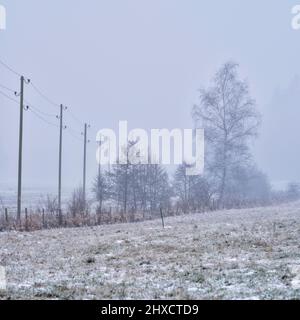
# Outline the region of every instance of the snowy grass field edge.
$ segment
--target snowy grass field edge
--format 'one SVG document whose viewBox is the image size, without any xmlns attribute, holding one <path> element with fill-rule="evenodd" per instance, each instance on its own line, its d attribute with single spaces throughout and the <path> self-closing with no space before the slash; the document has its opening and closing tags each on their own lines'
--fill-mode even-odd
<svg viewBox="0 0 300 320">
<path fill-rule="evenodd" d="M 0 299 L 300 299 L 300 202 L 271 207 L 221 211 L 166 218 L 166 229 L 162 228 L 160 220 L 156 220 L 139 223 L 68 229 L 60 229 L 46 230 L 29 233 L 13 232 L 0 233 L 0 266 L 4 267 L 6 275 L 6 290 L 0 290 Z"/>
</svg>

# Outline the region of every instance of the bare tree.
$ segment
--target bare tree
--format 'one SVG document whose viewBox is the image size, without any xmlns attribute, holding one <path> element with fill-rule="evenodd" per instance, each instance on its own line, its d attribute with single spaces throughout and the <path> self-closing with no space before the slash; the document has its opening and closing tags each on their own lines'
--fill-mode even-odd
<svg viewBox="0 0 300 320">
<path fill-rule="evenodd" d="M 103 209 L 104 202 L 109 199 L 110 194 L 109 189 L 109 185 L 108 174 L 107 172 L 103 172 L 99 170 L 98 174 L 94 181 L 92 190 L 98 203 L 97 209 L 98 223 L 100 223 Z"/>
<path fill-rule="evenodd" d="M 191 181 L 191 176 L 186 175 L 186 170 L 187 166 L 185 164 L 178 167 L 175 173 L 174 179 L 174 183 L 173 185 L 176 196 L 178 196 L 180 200 L 182 209 L 185 214 L 189 209 L 190 205 L 190 201 Z"/>
<path fill-rule="evenodd" d="M 161 166 L 156 164 L 150 164 L 152 165 L 147 165 L 146 170 L 147 177 L 146 181 L 147 197 L 148 202 L 148 206 L 150 210 L 150 214 L 153 215 L 153 213 L 159 213 L 160 208 L 164 209 L 168 208 L 170 203 L 170 199 L 172 195 L 172 190 L 169 182 L 169 178 L 167 173 L 165 169 Z"/>
<path fill-rule="evenodd" d="M 127 159 L 127 163 L 118 163 L 112 167 L 112 171 L 108 175 L 108 184 L 111 190 L 110 194 L 111 198 L 121 211 L 123 220 L 129 213 L 133 214 L 138 212 L 142 213 L 144 218 L 147 211 L 151 215 L 155 213 L 159 213 L 159 207 L 168 208 L 171 195 L 171 189 L 167 173 L 163 167 L 159 165 L 153 164 L 131 163 L 129 154 L 132 152 L 134 153 L 139 150 L 135 150 L 135 142 L 129 142 L 127 147 L 124 151 Z"/>
<path fill-rule="evenodd" d="M 46 213 L 54 214 L 55 213 L 58 211 L 58 204 L 57 197 L 49 194 L 45 197 L 47 198 L 42 197 L 40 198 L 38 206 L 42 209 L 43 208 L 45 209 Z"/>
<path fill-rule="evenodd" d="M 183 164 L 178 167 L 175 173 L 174 178 L 173 186 L 175 194 L 180 200 L 180 206 L 185 214 L 189 211 L 200 211 L 205 208 L 209 206 L 211 196 L 209 186 L 204 176 L 191 176 L 187 175 L 186 170 L 189 166 L 187 164 Z"/>
<path fill-rule="evenodd" d="M 124 220 L 128 210 L 128 206 L 130 203 L 130 199 L 132 196 L 133 189 L 132 188 L 132 181 L 134 178 L 134 165 L 130 161 L 130 155 L 133 149 L 137 142 L 138 141 L 129 141 L 127 147 L 126 145 L 123 149 L 126 159 L 126 163 L 118 163 L 112 167 L 112 172 L 110 172 L 108 176 L 110 181 L 111 189 L 111 197 L 117 204 L 121 209 L 122 215 L 122 219 Z"/>
<path fill-rule="evenodd" d="M 83 216 L 86 212 L 86 205 L 84 197 L 83 189 L 81 186 L 73 191 L 71 198 L 68 204 L 68 209 L 74 219 L 78 213 L 79 214 Z"/>
<path fill-rule="evenodd" d="M 227 185 L 229 172 L 230 168 L 238 163 L 244 163 L 250 159 L 248 144 L 249 140 L 256 136 L 258 127 L 260 122 L 260 117 L 255 108 L 255 101 L 249 97 L 249 89 L 247 83 L 238 79 L 237 70 L 239 65 L 229 62 L 222 66 L 215 76 L 212 87 L 206 90 L 204 89 L 200 90 L 200 104 L 194 107 L 193 112 L 193 117 L 196 123 L 200 124 L 205 130 L 205 136 L 207 149 L 206 156 L 206 167 L 212 180 L 216 185 L 219 206 L 223 206 Z"/>
</svg>

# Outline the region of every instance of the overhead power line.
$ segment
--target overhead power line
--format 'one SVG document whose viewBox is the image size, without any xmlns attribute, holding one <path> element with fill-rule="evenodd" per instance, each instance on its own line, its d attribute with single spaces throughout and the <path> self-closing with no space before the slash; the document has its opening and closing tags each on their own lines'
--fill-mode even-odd
<svg viewBox="0 0 300 320">
<path fill-rule="evenodd" d="M 47 120 L 42 117 L 41 114 L 44 114 L 49 116 L 49 114 L 47 114 L 29 104 L 28 106 L 27 104 L 27 109 L 29 110 L 41 120 L 45 122 L 50 125 L 58 127 L 58 125 L 56 124 L 54 124 Z M 0 90 L 0 94 L 6 98 L 10 100 L 18 105 L 19 105 L 19 101 L 18 101 L 11 97 L 6 94 Z M 52 114 L 51 116 L 53 116 Z"/>
<path fill-rule="evenodd" d="M 50 104 L 53 106 L 57 107 L 61 107 L 59 106 L 61 105 L 55 102 L 43 93 L 35 84 L 31 82 L 31 85 L 36 92 Z"/>
<path fill-rule="evenodd" d="M 84 121 L 81 120 L 76 116 L 75 115 L 69 108 L 68 111 L 68 112 L 73 119 L 74 120 L 79 124 L 82 125 L 84 125 Z"/>
<path fill-rule="evenodd" d="M 37 117 L 45 123 L 49 125 L 57 128 L 59 127 L 58 125 L 51 122 L 44 118 L 36 111 L 31 107 L 33 106 L 28 106 L 28 110 L 30 111 Z"/>
<path fill-rule="evenodd" d="M 58 115 L 54 114 L 47 113 L 32 105 L 28 100 L 24 99 L 24 100 L 28 106 L 29 107 L 38 113 L 40 113 L 42 115 L 49 117 L 55 117 Z M 19 101 L 16 100 L 4 93 L 5 92 L 0 91 L 0 93 L 8 99 L 16 103 L 17 104 L 19 104 Z M 5 89 L 10 92 L 14 93 L 15 97 L 17 93 L 18 92 L 11 89 L 9 88 L 1 84 L 0 83 L 0 87 L 1 87 Z"/>
<path fill-rule="evenodd" d="M 74 134 L 69 130 L 67 130 L 68 134 L 75 139 L 76 139 L 76 140 L 81 142 L 82 140 L 83 139 L 79 138 L 80 137 Z"/>
<path fill-rule="evenodd" d="M 84 198 L 85 200 L 86 180 L 86 173 L 87 145 L 89 141 L 87 136 L 88 134 L 89 125 L 79 117 L 76 116 L 70 108 L 58 103 L 47 95 L 38 86 L 1 60 L 0 61 L 0 65 L 2 66 L 10 72 L 19 77 L 21 85 L 20 91 L 16 91 L 3 84 L 0 84 L 0 94 L 6 98 L 19 105 L 20 111 L 19 145 L 18 177 L 18 189 L 17 204 L 18 208 L 17 215 L 17 219 L 18 223 L 21 223 L 22 192 L 22 175 L 23 129 L 23 116 L 24 110 L 27 110 L 44 123 L 48 125 L 59 129 L 59 152 L 58 185 L 58 208 L 59 224 L 63 225 L 63 220 L 61 204 L 62 178 L 63 142 L 63 131 L 67 128 L 66 132 L 81 143 L 84 142 L 83 182 Z M 30 84 L 34 91 L 50 105 L 60 110 L 59 116 L 53 113 L 49 113 L 43 110 L 43 108 L 35 106 L 25 99 L 24 94 L 24 86 Z M 84 130 L 83 134 L 75 130 L 71 127 L 66 127 L 63 119 L 65 111 L 76 122 L 80 125 L 84 125 Z M 54 122 L 54 118 L 58 119 L 59 123 Z M 19 97 L 20 101 L 16 101 L 15 97 Z M 96 129 L 92 129 L 96 134 Z"/>
<path fill-rule="evenodd" d="M 40 108 L 38 108 L 30 103 L 28 100 L 24 99 L 24 100 L 28 106 L 32 108 L 34 110 L 42 115 L 47 117 L 56 118 L 57 116 L 57 114 L 53 114 L 42 111 Z"/>
<path fill-rule="evenodd" d="M 46 101 L 51 105 L 58 108 L 60 107 L 60 104 L 56 102 L 51 98 L 46 95 L 36 84 L 31 81 L 28 80 L 28 81 L 34 90 Z M 0 59 L 0 64 L 15 75 L 19 77 L 22 77 L 21 73 L 20 73 L 1 60 Z M 69 108 L 68 110 L 70 115 L 78 124 L 82 125 L 85 123 L 84 121 L 79 119 Z M 3 85 L 0 85 L 2 88 L 14 93 L 16 93 L 17 92 Z M 38 112 L 42 113 L 43 115 L 48 116 L 44 111 L 39 110 Z M 39 109 L 35 107 L 34 107 L 31 105 L 32 108 Z"/>
<path fill-rule="evenodd" d="M 45 123 L 51 126 L 59 128 L 59 125 L 52 122 L 44 118 L 47 117 L 55 118 L 58 116 L 55 114 L 51 114 L 43 111 L 32 104 L 31 103 L 31 102 L 24 98 L 24 102 L 26 102 L 27 109 L 33 113 L 36 117 Z M 81 134 L 72 128 L 72 127 L 69 126 L 66 128 L 68 133 L 75 139 L 81 142 L 82 140 Z M 19 101 L 11 97 L 7 94 L 4 92 L 0 90 L 0 94 L 6 98 L 10 100 L 16 104 L 19 105 Z M 12 93 L 14 93 L 14 95 L 16 95 L 16 91 L 1 84 L 0 85 L 1 87 Z M 79 122 L 82 123 L 72 112 L 69 112 L 70 115 Z"/>
<path fill-rule="evenodd" d="M 0 64 L 6 68 L 8 70 L 14 74 L 19 77 L 23 76 L 22 75 L 13 69 L 1 60 L 0 59 Z"/>
<path fill-rule="evenodd" d="M 76 131 L 72 129 L 73 128 L 67 126 L 67 130 L 70 134 L 72 136 L 77 139 L 77 140 L 82 141 L 82 135 Z"/>
<path fill-rule="evenodd" d="M 17 93 L 17 91 L 10 88 L 2 84 L 0 84 L 0 87 L 6 90 L 15 94 Z"/>
<path fill-rule="evenodd" d="M 1 91 L 0 90 L 0 94 L 10 100 L 17 104 L 19 104 L 19 102 L 11 97 L 5 93 Z"/>
</svg>

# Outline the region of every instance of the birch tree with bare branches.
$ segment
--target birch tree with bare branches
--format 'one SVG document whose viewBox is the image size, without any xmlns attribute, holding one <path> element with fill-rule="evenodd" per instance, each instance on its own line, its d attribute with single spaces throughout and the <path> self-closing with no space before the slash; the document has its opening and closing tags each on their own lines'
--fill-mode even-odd
<svg viewBox="0 0 300 320">
<path fill-rule="evenodd" d="M 249 150 L 249 141 L 254 138 L 257 134 L 260 121 L 260 116 L 256 109 L 255 101 L 250 97 L 248 84 L 244 81 L 240 80 L 238 76 L 238 65 L 231 62 L 224 64 L 216 74 L 213 80 L 213 84 L 210 88 L 200 90 L 200 104 L 193 107 L 193 117 L 196 123 L 205 129 L 206 151 L 206 168 L 216 187 L 217 198 L 219 207 L 224 206 L 229 169 L 238 164 L 246 163 L 251 157 Z"/>
</svg>

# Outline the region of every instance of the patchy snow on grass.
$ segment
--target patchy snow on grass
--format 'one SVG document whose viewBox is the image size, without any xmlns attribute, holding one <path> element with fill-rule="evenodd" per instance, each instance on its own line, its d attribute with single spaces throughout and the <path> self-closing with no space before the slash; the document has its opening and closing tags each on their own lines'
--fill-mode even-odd
<svg viewBox="0 0 300 320">
<path fill-rule="evenodd" d="M 6 269 L 6 290 L 0 291 L 0 299 L 300 299 L 300 202 L 274 207 L 223 211 L 166 218 L 168 228 L 162 229 L 160 220 L 141 223 L 103 226 L 88 228 L 49 230 L 27 233 L 12 232 L 0 233 L 0 265 Z"/>
</svg>

